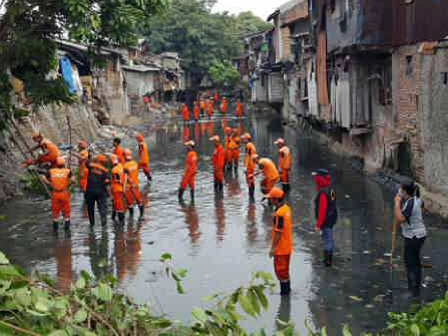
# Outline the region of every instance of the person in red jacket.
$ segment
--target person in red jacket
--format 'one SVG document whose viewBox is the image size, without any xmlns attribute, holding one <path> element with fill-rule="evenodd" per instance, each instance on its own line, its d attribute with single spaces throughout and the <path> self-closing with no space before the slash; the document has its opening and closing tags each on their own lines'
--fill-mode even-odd
<svg viewBox="0 0 448 336">
<path fill-rule="evenodd" d="M 324 262 L 325 266 L 330 267 L 332 266 L 333 251 L 334 247 L 333 232 L 333 227 L 336 223 L 338 214 L 337 213 L 335 193 L 331 186 L 331 178 L 327 169 L 318 169 L 317 171 L 312 173 L 318 193 L 315 199 L 315 212 L 316 222 L 315 227 L 316 231 L 321 233 L 324 245 Z"/>
<path fill-rule="evenodd" d="M 223 191 L 223 180 L 224 158 L 224 150 L 220 140 L 219 136 L 216 135 L 209 139 L 214 143 L 214 148 L 215 148 L 212 159 L 214 174 L 214 191 Z"/>
</svg>

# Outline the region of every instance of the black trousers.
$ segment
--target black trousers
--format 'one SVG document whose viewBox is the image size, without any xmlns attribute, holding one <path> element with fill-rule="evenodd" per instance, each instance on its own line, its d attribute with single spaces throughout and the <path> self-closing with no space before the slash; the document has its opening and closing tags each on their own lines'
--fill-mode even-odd
<svg viewBox="0 0 448 336">
<path fill-rule="evenodd" d="M 107 220 L 107 195 L 105 192 L 97 191 L 86 191 L 85 195 L 85 199 L 87 207 L 88 214 L 90 225 L 95 225 L 95 204 L 97 204 L 101 219 L 102 225 L 105 225 Z"/>
<path fill-rule="evenodd" d="M 421 260 L 420 256 L 421 250 L 425 241 L 426 237 L 424 237 L 419 239 L 415 237 L 413 239 L 405 238 L 404 259 L 407 270 L 408 287 L 414 296 L 418 296 L 420 294 L 420 290 L 422 278 L 422 271 Z"/>
</svg>

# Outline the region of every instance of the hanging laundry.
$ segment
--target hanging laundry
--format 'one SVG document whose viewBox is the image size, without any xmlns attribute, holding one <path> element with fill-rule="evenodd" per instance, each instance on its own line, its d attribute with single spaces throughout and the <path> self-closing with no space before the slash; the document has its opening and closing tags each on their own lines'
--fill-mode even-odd
<svg viewBox="0 0 448 336">
<path fill-rule="evenodd" d="M 75 93 L 77 89 L 73 80 L 72 73 L 71 63 L 69 59 L 65 56 L 62 56 L 59 60 L 60 71 L 62 75 L 63 81 L 67 84 L 69 92 L 71 93 Z"/>
</svg>

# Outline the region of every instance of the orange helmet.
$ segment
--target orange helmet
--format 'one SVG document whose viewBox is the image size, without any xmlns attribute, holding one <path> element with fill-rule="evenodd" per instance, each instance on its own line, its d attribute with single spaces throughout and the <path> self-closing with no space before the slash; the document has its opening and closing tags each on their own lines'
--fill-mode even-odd
<svg viewBox="0 0 448 336">
<path fill-rule="evenodd" d="M 102 154 L 98 154 L 96 157 L 97 162 L 101 164 L 104 164 L 106 161 L 106 159 L 104 155 Z"/>
<path fill-rule="evenodd" d="M 217 135 L 216 135 L 212 137 L 211 136 L 210 141 L 215 142 L 219 142 L 220 140 L 219 136 Z"/>
<path fill-rule="evenodd" d="M 227 127 L 226 126 L 225 131 L 226 134 L 230 134 L 232 131 L 233 130 L 229 127 Z"/>
<path fill-rule="evenodd" d="M 251 140 L 252 138 L 250 134 L 248 133 L 246 133 L 242 135 L 241 138 L 244 139 Z"/>
<path fill-rule="evenodd" d="M 36 132 L 33 132 L 31 136 L 33 140 L 34 139 L 41 137 L 41 135 L 39 131 L 34 131 Z"/>
<path fill-rule="evenodd" d="M 269 193 L 266 197 L 268 199 L 283 199 L 284 197 L 284 191 L 277 187 L 274 187 Z"/>
<path fill-rule="evenodd" d="M 110 157 L 110 159 L 113 165 L 115 165 L 119 163 L 118 156 L 114 154 L 111 154 Z"/>
<path fill-rule="evenodd" d="M 65 164 L 65 160 L 62 156 L 58 156 L 60 157 L 57 157 L 56 161 L 56 165 L 59 166 L 64 166 Z"/>
<path fill-rule="evenodd" d="M 78 143 L 79 150 L 80 149 L 87 149 L 88 147 L 88 145 L 86 141 L 84 140 L 80 140 Z"/>
<path fill-rule="evenodd" d="M 137 134 L 135 137 L 138 142 L 142 142 L 144 139 L 142 135 L 141 134 Z"/>
<path fill-rule="evenodd" d="M 124 155 L 127 161 L 128 160 L 132 160 L 132 153 L 129 149 L 125 149 L 124 151 Z"/>
</svg>

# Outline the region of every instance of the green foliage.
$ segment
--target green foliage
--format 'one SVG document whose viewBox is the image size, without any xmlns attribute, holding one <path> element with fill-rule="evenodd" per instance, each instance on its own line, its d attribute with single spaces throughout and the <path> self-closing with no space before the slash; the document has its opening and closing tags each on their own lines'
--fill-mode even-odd
<svg viewBox="0 0 448 336">
<path fill-rule="evenodd" d="M 403 335 L 420 336 L 437 336 L 448 335 L 448 292 L 444 298 L 425 305 L 416 311 L 408 313 L 389 313 L 390 322 L 388 324 L 387 330 L 389 334 L 399 336 Z"/>
<path fill-rule="evenodd" d="M 214 85 L 218 87 L 222 87 L 227 86 L 234 87 L 238 82 L 240 78 L 240 74 L 233 66 L 229 61 L 224 61 L 220 62 L 215 60 L 211 65 L 208 70 L 209 74 Z"/>
<path fill-rule="evenodd" d="M 165 10 L 169 4 L 171 0 L 139 0 L 127 1 L 105 0 L 62 0 L 58 1 L 36 0 L 4 0 L 0 20 L 0 88 L 0 130 L 7 126 L 7 121 L 13 116 L 21 116 L 29 112 L 25 110 L 17 110 L 12 103 L 9 94 L 12 88 L 8 83 L 8 71 L 24 82 L 26 95 L 33 107 L 53 103 L 71 103 L 75 100 L 69 93 L 62 80 L 49 78 L 48 74 L 56 68 L 56 44 L 53 39 L 63 36 L 65 32 L 69 33 L 70 38 L 100 46 L 116 43 L 122 45 L 134 45 L 138 37 L 137 32 L 140 25 L 152 16 Z M 97 49 L 93 47 L 90 52 L 92 56 L 96 54 Z"/>
<path fill-rule="evenodd" d="M 270 26 L 250 12 L 241 13 L 237 16 L 226 13 L 211 13 L 210 4 L 205 1 L 191 0 L 173 0 L 173 6 L 163 15 L 157 16 L 148 21 L 148 25 L 141 30 L 146 39 L 150 52 L 155 53 L 170 51 L 178 52 L 183 61 L 182 67 L 192 73 L 193 84 L 198 85 L 203 77 L 208 71 L 213 62 L 230 61 L 232 57 L 240 56 L 244 50 L 240 36 L 245 33 L 258 31 Z"/>
</svg>

